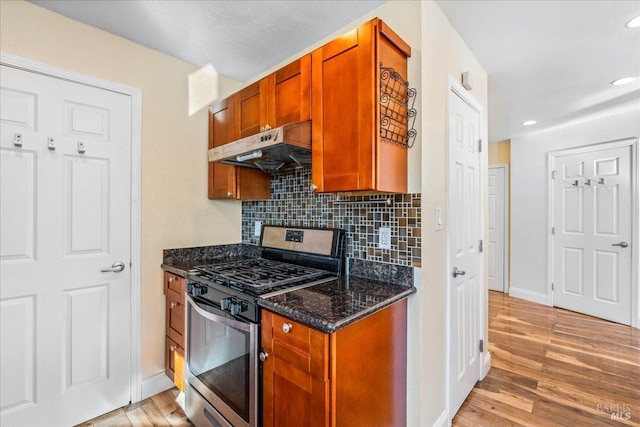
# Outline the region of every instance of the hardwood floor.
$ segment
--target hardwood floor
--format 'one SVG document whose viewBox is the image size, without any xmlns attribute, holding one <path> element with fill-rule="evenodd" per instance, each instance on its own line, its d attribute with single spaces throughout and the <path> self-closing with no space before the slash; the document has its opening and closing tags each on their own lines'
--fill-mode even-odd
<svg viewBox="0 0 640 427">
<path fill-rule="evenodd" d="M 179 397 L 179 390 L 174 388 L 153 396 L 140 402 L 126 406 L 81 424 L 75 427 L 119 427 L 134 426 L 138 427 L 161 426 L 170 426 L 193 427 L 193 424 L 187 419 L 177 401 Z"/>
<path fill-rule="evenodd" d="M 453 426 L 590 426 L 621 425 L 640 426 L 640 330 L 565 310 L 548 307 L 511 297 L 499 292 L 489 292 L 489 348 L 492 358 L 492 367 L 485 379 L 477 384 L 453 420 Z"/>
</svg>

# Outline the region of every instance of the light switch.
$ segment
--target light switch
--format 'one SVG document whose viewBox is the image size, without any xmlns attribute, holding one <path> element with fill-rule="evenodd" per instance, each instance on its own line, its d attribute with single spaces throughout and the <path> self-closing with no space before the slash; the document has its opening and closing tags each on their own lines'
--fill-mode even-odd
<svg viewBox="0 0 640 427">
<path fill-rule="evenodd" d="M 441 231 L 443 227 L 442 208 L 440 207 L 436 207 L 435 212 L 435 230 L 437 231 Z"/>
<path fill-rule="evenodd" d="M 259 237 L 261 234 L 262 222 L 260 221 L 255 221 L 254 236 L 255 236 Z"/>
</svg>

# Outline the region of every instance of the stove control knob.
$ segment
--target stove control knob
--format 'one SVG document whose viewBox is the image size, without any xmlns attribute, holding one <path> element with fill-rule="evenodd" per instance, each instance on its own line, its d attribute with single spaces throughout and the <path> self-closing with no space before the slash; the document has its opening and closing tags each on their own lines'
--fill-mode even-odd
<svg viewBox="0 0 640 427">
<path fill-rule="evenodd" d="M 231 298 L 225 298 L 221 300 L 220 303 L 222 310 L 228 310 L 231 304 Z"/>
<path fill-rule="evenodd" d="M 236 315 L 243 312 L 247 311 L 248 307 L 248 305 L 246 301 L 235 301 L 233 302 L 232 302 L 230 307 L 230 311 L 232 315 Z"/>
<path fill-rule="evenodd" d="M 191 294 L 194 296 L 200 296 L 206 294 L 208 290 L 206 286 L 200 285 L 193 285 L 191 290 Z"/>
</svg>

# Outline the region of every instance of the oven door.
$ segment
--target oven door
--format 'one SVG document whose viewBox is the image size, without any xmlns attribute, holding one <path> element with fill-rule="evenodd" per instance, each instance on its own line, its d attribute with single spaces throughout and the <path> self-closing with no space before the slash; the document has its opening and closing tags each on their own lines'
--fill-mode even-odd
<svg viewBox="0 0 640 427">
<path fill-rule="evenodd" d="M 254 427 L 258 425 L 258 360 L 257 355 L 259 331 L 258 325 L 238 320 L 216 307 L 194 299 L 187 294 L 187 338 L 186 342 L 187 366 L 187 416 L 194 422 L 198 420 L 208 420 L 201 425 L 217 426 Z M 204 398 L 207 402 L 198 403 Z"/>
</svg>

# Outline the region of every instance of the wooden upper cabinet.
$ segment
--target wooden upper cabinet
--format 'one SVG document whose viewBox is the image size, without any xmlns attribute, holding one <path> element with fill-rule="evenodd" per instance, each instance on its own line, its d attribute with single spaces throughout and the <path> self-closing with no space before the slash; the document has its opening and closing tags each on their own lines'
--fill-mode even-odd
<svg viewBox="0 0 640 427">
<path fill-rule="evenodd" d="M 311 120 L 311 55 L 310 53 L 280 69 L 270 76 L 271 80 L 269 83 L 273 89 L 273 95 L 270 100 L 269 109 L 270 114 L 269 123 L 274 123 L 273 127 L 279 127 L 289 123 L 301 121 Z"/>
<path fill-rule="evenodd" d="M 246 137 L 260 132 L 266 128 L 273 128 L 282 126 L 289 123 L 310 120 L 311 114 L 310 96 L 311 78 L 311 55 L 308 54 L 275 72 L 243 89 L 236 94 L 235 127 L 237 139 Z"/>
<path fill-rule="evenodd" d="M 312 53 L 312 134 L 313 138 L 312 157 L 312 181 L 318 192 L 392 192 L 405 193 L 407 189 L 407 147 L 384 141 L 380 137 L 380 90 L 381 64 L 385 67 L 392 67 L 406 82 L 407 78 L 407 59 L 410 54 L 410 47 L 382 21 L 376 18 L 319 48 Z"/>
<path fill-rule="evenodd" d="M 215 162 L 209 162 L 208 185 L 208 199 L 268 199 L 270 195 L 270 176 L 260 170 L 233 166 Z M 236 113 L 239 101 L 239 93 L 232 96 L 213 105 L 209 112 L 209 148 L 217 147 L 233 141 L 237 139 L 236 128 Z"/>
</svg>

